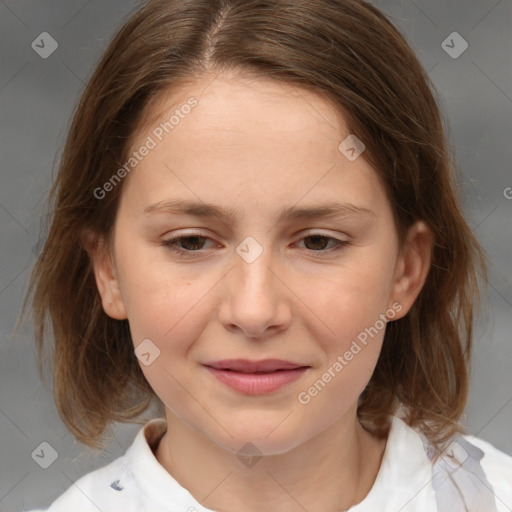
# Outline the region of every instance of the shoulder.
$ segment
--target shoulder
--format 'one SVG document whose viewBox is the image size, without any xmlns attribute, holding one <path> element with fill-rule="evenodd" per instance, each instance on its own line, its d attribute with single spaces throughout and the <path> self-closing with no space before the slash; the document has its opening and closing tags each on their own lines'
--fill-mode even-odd
<svg viewBox="0 0 512 512">
<path fill-rule="evenodd" d="M 454 509 L 464 510 L 464 503 L 470 504 L 470 510 L 484 510 L 488 512 L 510 512 L 512 508 L 512 457 L 501 451 L 488 442 L 471 435 L 458 435 L 453 436 L 440 455 L 434 458 L 432 483 L 436 493 L 436 497 L 439 511 Z M 430 459 L 433 453 L 427 448 Z"/>
<path fill-rule="evenodd" d="M 497 505 L 501 502 L 509 506 L 504 510 L 509 510 L 512 505 L 512 457 L 497 448 L 490 443 L 472 435 L 465 435 L 461 438 L 477 448 L 481 451 L 481 458 L 480 463 L 489 483 L 493 487 L 497 500 Z"/>
<path fill-rule="evenodd" d="M 430 500 L 435 502 L 426 506 L 417 502 L 412 505 L 412 510 L 436 510 L 440 512 L 451 512 L 461 510 L 484 510 L 488 512 L 512 512 L 512 457 L 501 451 L 490 443 L 471 435 L 455 435 L 447 443 L 441 453 L 429 442 L 421 430 L 417 426 L 412 428 L 401 418 L 394 417 L 389 438 L 399 448 L 393 451 L 393 455 L 400 461 L 400 467 L 406 461 L 409 481 L 413 482 L 412 474 L 417 474 L 421 468 L 423 480 L 430 482 L 425 488 L 425 495 L 432 494 Z M 411 467 L 410 460 L 412 456 L 417 462 L 415 468 Z"/>
<path fill-rule="evenodd" d="M 124 493 L 119 492 L 121 488 L 119 475 L 121 475 L 126 479 L 129 467 L 126 463 L 126 456 L 123 455 L 105 466 L 89 473 L 83 476 L 69 486 L 66 491 L 59 496 L 45 512 L 61 512 L 75 510 L 80 510 L 84 512 L 103 510 L 109 510 L 108 507 L 113 505 L 120 506 L 125 510 L 132 510 L 132 507 L 126 507 L 134 497 L 134 492 Z M 38 510 L 28 511 L 31 512 L 43 512 Z"/>
<path fill-rule="evenodd" d="M 158 468 L 158 464 L 152 453 L 151 443 L 161 435 L 165 426 L 165 422 L 159 419 L 153 419 L 141 428 L 131 445 L 124 454 L 106 465 L 83 476 L 69 486 L 50 506 L 45 512 L 66 512 L 77 510 L 88 512 L 123 510 L 123 512 L 139 512 L 147 510 L 161 510 L 161 507 L 155 504 L 141 481 L 140 472 L 146 473 L 149 480 Z M 41 510 L 32 510 L 31 512 L 44 512 Z"/>
</svg>

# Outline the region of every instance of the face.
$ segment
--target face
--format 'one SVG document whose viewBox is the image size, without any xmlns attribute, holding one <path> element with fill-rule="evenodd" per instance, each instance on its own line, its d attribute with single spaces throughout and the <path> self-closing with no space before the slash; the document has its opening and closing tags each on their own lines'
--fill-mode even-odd
<svg viewBox="0 0 512 512">
<path fill-rule="evenodd" d="M 310 439 L 341 420 L 354 421 L 358 398 L 370 379 L 380 352 L 385 330 L 385 318 L 398 319 L 407 313 L 424 281 L 428 266 L 425 248 L 426 231 L 419 222 L 410 232 L 410 251 L 399 248 L 391 207 L 376 173 L 362 155 L 354 160 L 337 147 L 351 133 L 339 115 L 323 100 L 312 93 L 283 84 L 225 73 L 214 80 L 210 76 L 164 96 L 147 111 L 146 126 L 135 135 L 131 151 L 137 151 L 137 163 L 125 180 L 116 220 L 111 258 L 95 255 L 96 278 L 106 312 L 115 319 L 127 318 L 145 376 L 171 416 L 228 450 L 235 451 L 250 440 L 265 454 L 282 453 Z M 235 359 L 256 362 L 271 359 L 286 360 L 294 369 L 283 370 L 284 363 L 270 363 L 265 376 L 249 366 L 237 369 Z"/>
</svg>

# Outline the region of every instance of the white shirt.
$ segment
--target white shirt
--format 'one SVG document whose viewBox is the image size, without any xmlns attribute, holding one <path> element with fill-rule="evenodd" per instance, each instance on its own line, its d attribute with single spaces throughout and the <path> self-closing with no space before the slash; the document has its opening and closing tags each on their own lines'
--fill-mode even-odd
<svg viewBox="0 0 512 512">
<path fill-rule="evenodd" d="M 512 458 L 481 439 L 471 436 L 459 436 L 445 451 L 446 455 L 438 459 L 435 466 L 429 461 L 422 436 L 397 417 L 393 415 L 391 428 L 379 472 L 372 488 L 363 501 L 351 508 L 349 512 L 512 512 Z M 72 485 L 48 508 L 48 512 L 192 512 L 212 512 L 201 504 L 165 470 L 155 457 L 154 451 L 166 430 L 166 421 L 159 417 L 150 421 L 139 431 L 132 444 L 123 455 L 105 466 L 83 476 Z M 452 479 L 446 478 L 447 472 L 451 473 Z"/>
</svg>

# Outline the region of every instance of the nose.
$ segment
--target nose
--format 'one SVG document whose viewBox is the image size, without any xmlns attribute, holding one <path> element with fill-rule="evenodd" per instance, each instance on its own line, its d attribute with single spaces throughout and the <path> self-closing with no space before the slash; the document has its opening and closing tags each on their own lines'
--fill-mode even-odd
<svg viewBox="0 0 512 512">
<path fill-rule="evenodd" d="M 236 254 L 235 267 L 227 274 L 222 287 L 222 302 L 219 314 L 220 321 L 228 331 L 241 333 L 248 338 L 262 339 L 286 329 L 289 325 L 291 320 L 291 293 L 289 288 L 285 285 L 286 277 L 283 270 L 272 257 L 270 250 L 265 250 L 253 261 L 245 259 Z"/>
</svg>

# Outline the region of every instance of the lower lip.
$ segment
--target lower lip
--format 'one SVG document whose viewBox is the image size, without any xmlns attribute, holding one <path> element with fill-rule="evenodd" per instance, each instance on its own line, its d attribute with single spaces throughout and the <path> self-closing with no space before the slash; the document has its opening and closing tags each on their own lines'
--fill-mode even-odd
<svg viewBox="0 0 512 512">
<path fill-rule="evenodd" d="M 281 370 L 269 373 L 245 373 L 233 371 L 216 369 L 211 367 L 206 368 L 220 381 L 235 390 L 250 395 L 258 395 L 273 392 L 294 381 L 300 378 L 308 368 L 304 367 L 288 370 Z"/>
</svg>

